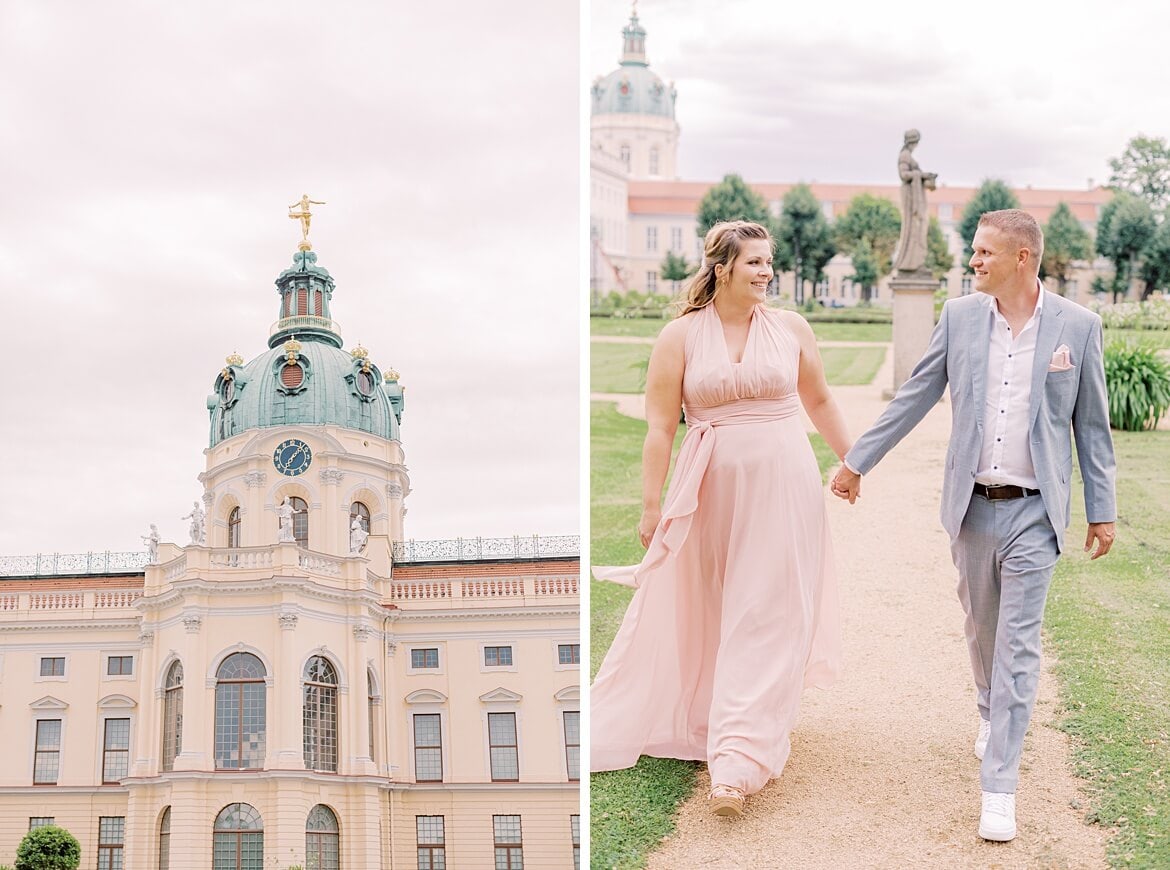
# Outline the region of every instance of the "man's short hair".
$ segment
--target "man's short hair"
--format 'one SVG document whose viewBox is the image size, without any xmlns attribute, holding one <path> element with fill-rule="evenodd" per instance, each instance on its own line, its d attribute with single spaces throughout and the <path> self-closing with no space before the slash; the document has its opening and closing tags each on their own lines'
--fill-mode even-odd
<svg viewBox="0 0 1170 870">
<path fill-rule="evenodd" d="M 1008 236 L 1010 240 L 1020 248 L 1027 248 L 1031 253 L 1038 271 L 1044 248 L 1043 233 L 1038 223 L 1033 216 L 1020 209 L 1005 209 L 983 213 L 979 220 L 978 226 L 989 226 L 999 230 Z"/>
</svg>

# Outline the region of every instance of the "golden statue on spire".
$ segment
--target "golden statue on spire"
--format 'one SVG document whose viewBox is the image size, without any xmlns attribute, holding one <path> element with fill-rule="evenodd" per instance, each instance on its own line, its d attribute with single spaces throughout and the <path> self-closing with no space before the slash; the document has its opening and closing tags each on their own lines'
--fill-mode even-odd
<svg viewBox="0 0 1170 870">
<path fill-rule="evenodd" d="M 298 246 L 300 251 L 310 251 L 311 247 L 308 237 L 312 215 L 310 209 L 310 204 L 327 204 L 324 202 L 314 201 L 309 198 L 307 194 L 303 194 L 301 199 L 288 207 L 290 211 L 289 218 L 300 220 L 302 231 L 302 239 Z M 300 212 L 293 212 L 293 210 L 299 206 Z"/>
</svg>

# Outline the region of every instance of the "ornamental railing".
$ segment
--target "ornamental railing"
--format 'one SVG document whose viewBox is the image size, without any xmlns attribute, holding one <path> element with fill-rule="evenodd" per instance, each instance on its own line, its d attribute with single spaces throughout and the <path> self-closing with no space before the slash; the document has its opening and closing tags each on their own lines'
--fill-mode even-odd
<svg viewBox="0 0 1170 870">
<path fill-rule="evenodd" d="M 431 602 L 450 602 L 458 599 L 534 601 L 555 596 L 576 596 L 578 592 L 578 578 L 574 576 L 559 576 L 555 577 L 517 577 L 511 578 L 399 581 L 391 582 L 389 590 L 390 600 L 398 602 L 422 603 Z"/>
<path fill-rule="evenodd" d="M 142 589 L 105 589 L 99 590 L 64 591 L 42 591 L 0 592 L 0 616 L 13 613 L 31 616 L 50 611 L 79 611 L 90 613 L 133 609 L 137 600 L 142 597 Z"/>
<path fill-rule="evenodd" d="M 133 552 L 105 552 L 76 554 L 40 554 L 25 556 L 0 556 L 0 577 L 36 577 L 69 576 L 91 574 L 130 574 L 144 572 L 149 557 L 145 551 Z"/>
<path fill-rule="evenodd" d="M 580 555 L 580 536 L 537 536 L 515 536 L 508 538 L 461 538 L 442 540 L 392 542 L 393 561 L 398 564 L 417 562 L 445 562 L 572 557 Z"/>
<path fill-rule="evenodd" d="M 270 328 L 270 337 L 280 332 L 292 329 L 322 330 L 340 334 L 341 329 L 338 323 L 328 318 L 314 315 L 297 315 L 283 318 L 275 322 Z"/>
</svg>

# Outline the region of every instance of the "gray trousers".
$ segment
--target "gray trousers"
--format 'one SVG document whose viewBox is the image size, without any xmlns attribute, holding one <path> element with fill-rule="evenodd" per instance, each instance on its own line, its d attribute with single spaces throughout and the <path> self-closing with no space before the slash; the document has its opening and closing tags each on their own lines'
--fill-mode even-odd
<svg viewBox="0 0 1170 870">
<path fill-rule="evenodd" d="M 1009 794 L 1016 791 L 1022 747 L 1037 693 L 1041 662 L 1041 623 L 1050 581 L 1059 553 L 1057 538 L 1039 495 L 1016 499 L 991 501 L 974 494 L 959 534 L 952 543 L 952 556 L 959 573 L 958 594 L 966 615 L 965 628 L 981 718 L 990 722 L 990 738 L 981 768 L 982 790 Z"/>
</svg>

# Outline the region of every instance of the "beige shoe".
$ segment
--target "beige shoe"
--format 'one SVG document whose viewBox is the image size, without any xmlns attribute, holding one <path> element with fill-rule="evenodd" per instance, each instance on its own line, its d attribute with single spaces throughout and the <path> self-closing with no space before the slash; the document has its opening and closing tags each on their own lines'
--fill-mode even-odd
<svg viewBox="0 0 1170 870">
<path fill-rule="evenodd" d="M 720 784 L 715 784 L 711 790 L 708 797 L 709 808 L 715 815 L 729 817 L 739 817 L 743 815 L 746 799 L 743 791 L 738 788 Z"/>
</svg>

